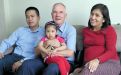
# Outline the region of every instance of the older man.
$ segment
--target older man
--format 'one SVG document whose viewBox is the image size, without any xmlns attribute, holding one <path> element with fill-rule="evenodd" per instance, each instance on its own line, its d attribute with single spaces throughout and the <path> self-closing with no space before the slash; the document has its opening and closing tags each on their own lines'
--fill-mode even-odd
<svg viewBox="0 0 121 75">
<path fill-rule="evenodd" d="M 76 41 L 76 31 L 74 27 L 67 22 L 66 23 L 66 19 L 65 21 L 67 15 L 66 10 L 66 8 L 64 4 L 62 3 L 57 3 L 55 4 L 54 4 L 51 15 L 52 15 L 52 17 L 53 21 L 57 24 L 58 28 L 58 35 L 62 36 L 64 38 L 68 48 L 66 50 L 62 50 L 58 52 L 53 52 L 52 55 L 56 55 L 65 56 L 63 57 L 67 58 L 68 62 L 70 63 L 71 67 L 71 69 L 74 63 L 74 56 Z M 43 74 L 44 75 L 58 75 L 59 73 L 59 69 L 57 64 L 53 63 L 54 64 L 49 64 L 46 68 Z"/>
</svg>

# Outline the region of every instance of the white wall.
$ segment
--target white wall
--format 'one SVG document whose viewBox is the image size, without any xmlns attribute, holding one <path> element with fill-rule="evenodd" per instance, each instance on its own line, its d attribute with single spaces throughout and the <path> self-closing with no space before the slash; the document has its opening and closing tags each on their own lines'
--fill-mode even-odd
<svg viewBox="0 0 121 75">
<path fill-rule="evenodd" d="M 5 31 L 5 19 L 4 15 L 5 17 L 4 12 L 4 1 L 2 0 L 0 0 L 0 41 L 3 40 L 1 39 L 5 37 L 5 33 L 4 35 Z"/>
<path fill-rule="evenodd" d="M 121 9 L 119 9 L 121 6 L 121 0 L 4 0 L 5 4 L 4 2 L 5 16 L 6 32 L 6 36 L 7 36 L 17 28 L 20 26 L 26 25 L 25 15 L 24 13 L 25 9 L 29 6 L 34 6 L 38 8 L 40 12 L 41 16 L 41 20 L 40 25 L 44 25 L 47 21 L 51 20 L 51 13 L 52 5 L 57 2 L 62 2 L 66 5 L 68 13 L 68 14 L 67 20 L 72 24 L 83 25 L 87 25 L 89 17 L 89 14 L 92 6 L 97 3 L 103 3 L 107 5 L 109 9 L 110 13 L 110 17 L 111 17 L 112 24 L 121 23 L 121 17 L 120 12 L 121 14 Z"/>
</svg>

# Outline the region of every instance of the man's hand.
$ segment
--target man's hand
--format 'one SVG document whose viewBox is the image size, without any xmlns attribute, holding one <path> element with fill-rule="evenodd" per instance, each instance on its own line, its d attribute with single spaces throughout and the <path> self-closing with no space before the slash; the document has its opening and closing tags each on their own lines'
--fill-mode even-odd
<svg viewBox="0 0 121 75">
<path fill-rule="evenodd" d="M 4 54 L 0 52 L 0 58 L 1 60 L 4 56 Z"/>
<path fill-rule="evenodd" d="M 53 50 L 49 50 L 51 51 L 48 51 L 48 56 L 52 57 L 55 56 L 62 56 L 60 53 Z"/>
<path fill-rule="evenodd" d="M 14 63 L 12 67 L 12 71 L 15 72 L 19 69 L 18 68 L 22 65 L 22 62 L 18 61 Z"/>
<path fill-rule="evenodd" d="M 95 60 L 92 60 L 89 62 L 88 63 L 89 66 L 88 67 L 90 71 L 90 72 L 94 72 L 97 68 L 99 65 L 99 60 L 97 59 L 93 59 Z"/>
</svg>

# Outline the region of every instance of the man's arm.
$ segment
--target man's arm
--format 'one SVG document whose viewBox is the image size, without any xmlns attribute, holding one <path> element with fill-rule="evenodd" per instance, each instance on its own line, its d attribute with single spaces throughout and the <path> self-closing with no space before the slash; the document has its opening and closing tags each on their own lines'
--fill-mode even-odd
<svg viewBox="0 0 121 75">
<path fill-rule="evenodd" d="M 19 29 L 17 30 L 16 31 L 11 34 L 13 35 L 10 35 L 7 39 L 3 40 L 1 44 L 0 45 L 0 52 L 4 54 L 5 51 L 12 46 L 13 46 L 18 39 L 18 34 L 20 34 L 19 31 Z"/>
<path fill-rule="evenodd" d="M 2 59 L 6 53 L 5 52 L 6 50 L 15 44 L 15 43 L 18 39 L 18 35 L 19 29 L 17 30 L 16 31 L 11 34 L 13 35 L 10 35 L 7 39 L 3 40 L 1 44 L 0 45 L 0 59 Z"/>
<path fill-rule="evenodd" d="M 74 55 L 74 51 L 69 49 L 64 49 L 66 50 L 62 50 L 55 52 L 53 52 L 53 54 L 65 57 L 70 57 Z"/>
</svg>

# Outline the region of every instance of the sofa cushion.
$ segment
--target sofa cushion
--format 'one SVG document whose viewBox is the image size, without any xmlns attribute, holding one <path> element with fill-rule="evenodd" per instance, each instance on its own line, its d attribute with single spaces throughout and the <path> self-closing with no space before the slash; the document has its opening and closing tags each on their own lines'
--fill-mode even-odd
<svg viewBox="0 0 121 75">
<path fill-rule="evenodd" d="M 76 50 L 79 50 L 77 51 L 82 50 L 83 50 L 83 46 L 82 39 L 83 39 L 81 35 L 82 33 L 82 29 L 86 26 L 80 25 L 73 25 L 76 29 L 77 34 L 76 39 Z"/>
<path fill-rule="evenodd" d="M 114 29 L 116 30 L 117 36 L 117 42 L 116 47 L 118 52 L 121 52 L 121 25 L 119 24 L 115 24 L 117 25 L 113 25 Z"/>
</svg>

